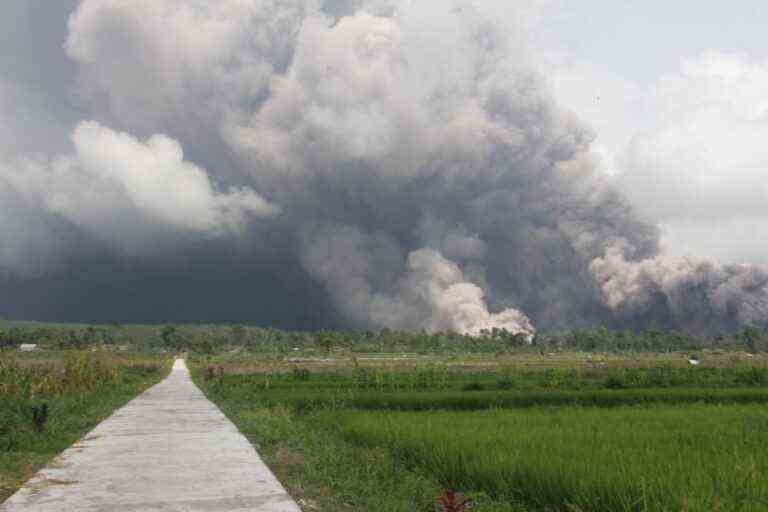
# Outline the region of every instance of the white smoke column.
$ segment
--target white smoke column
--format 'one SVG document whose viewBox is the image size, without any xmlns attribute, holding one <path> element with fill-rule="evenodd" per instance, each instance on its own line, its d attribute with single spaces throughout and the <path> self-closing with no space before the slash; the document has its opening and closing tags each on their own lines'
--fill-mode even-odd
<svg viewBox="0 0 768 512">
<path fill-rule="evenodd" d="M 496 314 L 489 313 L 484 297 L 484 291 L 478 286 L 466 280 L 460 268 L 436 251 L 429 249 L 422 249 L 411 253 L 408 257 L 408 270 L 400 284 L 399 294 L 395 297 L 378 297 L 374 300 L 373 317 L 378 324 L 409 329 L 426 329 L 432 332 L 443 332 L 447 331 L 475 335 L 495 329 L 504 329 L 513 334 L 533 335 L 535 330 L 529 319 L 519 310 L 508 308 Z"/>
</svg>

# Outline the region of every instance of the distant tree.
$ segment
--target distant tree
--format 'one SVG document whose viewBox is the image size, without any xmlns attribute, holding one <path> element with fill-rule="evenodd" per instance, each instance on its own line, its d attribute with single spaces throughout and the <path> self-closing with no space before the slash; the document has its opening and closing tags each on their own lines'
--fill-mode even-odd
<svg viewBox="0 0 768 512">
<path fill-rule="evenodd" d="M 210 339 L 206 338 L 194 344 L 193 349 L 197 352 L 204 354 L 209 355 L 214 353 L 214 346 Z"/>
<path fill-rule="evenodd" d="M 336 343 L 334 332 L 330 331 L 320 331 L 317 335 L 317 344 L 324 352 L 330 353 Z"/>
<path fill-rule="evenodd" d="M 762 335 L 760 328 L 755 325 L 750 325 L 745 327 L 741 334 L 741 337 L 747 348 L 750 353 L 756 353 L 760 350 L 759 342 L 761 341 Z"/>
<path fill-rule="evenodd" d="M 88 326 L 82 336 L 84 345 L 89 346 L 98 343 L 100 337 L 98 332 L 94 326 Z"/>
<path fill-rule="evenodd" d="M 80 349 L 84 348 L 85 342 L 82 336 L 75 330 L 70 330 L 65 336 L 61 336 L 59 339 L 58 345 L 60 349 Z"/>
<path fill-rule="evenodd" d="M 231 327 L 231 335 L 233 344 L 241 345 L 245 344 L 247 333 L 246 328 L 242 325 L 235 325 Z"/>
<path fill-rule="evenodd" d="M 0 348 L 3 348 L 12 346 L 8 331 L 6 330 L 4 325 L 0 324 Z"/>
<path fill-rule="evenodd" d="M 174 349 L 178 348 L 179 340 L 177 334 L 178 330 L 175 326 L 171 325 L 165 325 L 161 331 L 160 336 L 163 342 L 164 347 Z"/>
</svg>

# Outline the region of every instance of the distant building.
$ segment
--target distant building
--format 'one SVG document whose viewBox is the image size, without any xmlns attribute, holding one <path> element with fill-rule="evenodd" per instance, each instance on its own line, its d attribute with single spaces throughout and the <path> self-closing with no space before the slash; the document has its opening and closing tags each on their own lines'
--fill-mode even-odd
<svg viewBox="0 0 768 512">
<path fill-rule="evenodd" d="M 20 352 L 30 352 L 39 351 L 40 349 L 38 345 L 36 344 L 21 344 L 19 348 Z"/>
</svg>

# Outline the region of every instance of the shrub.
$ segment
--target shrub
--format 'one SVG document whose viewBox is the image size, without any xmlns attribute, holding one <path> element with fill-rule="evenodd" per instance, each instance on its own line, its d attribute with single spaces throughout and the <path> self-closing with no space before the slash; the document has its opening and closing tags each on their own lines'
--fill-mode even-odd
<svg viewBox="0 0 768 512">
<path fill-rule="evenodd" d="M 16 404 L 9 400 L 4 400 L 0 395 L 0 407 L 4 412 L 0 416 L 0 452 L 9 452 L 18 448 L 18 436 L 20 432 L 19 420 L 20 416 L 16 410 Z"/>
<path fill-rule="evenodd" d="M 292 374 L 294 380 L 299 381 L 308 381 L 310 377 L 310 370 L 306 368 L 294 368 Z"/>
<path fill-rule="evenodd" d="M 43 403 L 40 405 L 32 407 L 33 420 L 36 428 L 38 432 L 44 432 L 48 417 L 49 412 L 47 403 Z"/>
<path fill-rule="evenodd" d="M 627 386 L 624 380 L 619 374 L 613 374 L 608 376 L 604 383 L 604 387 L 608 389 L 623 389 L 627 387 Z"/>
<path fill-rule="evenodd" d="M 573 369 L 554 368 L 545 371 L 546 386 L 554 388 L 577 387 L 581 384 L 581 376 L 577 370 Z"/>
<path fill-rule="evenodd" d="M 741 384 L 755 385 L 764 383 L 766 380 L 766 371 L 762 369 L 754 367 L 741 367 L 736 370 L 736 374 L 735 381 Z"/>
</svg>

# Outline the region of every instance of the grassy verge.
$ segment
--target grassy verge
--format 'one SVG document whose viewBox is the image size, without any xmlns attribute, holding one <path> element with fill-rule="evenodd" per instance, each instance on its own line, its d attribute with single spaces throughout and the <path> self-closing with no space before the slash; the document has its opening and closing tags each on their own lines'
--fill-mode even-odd
<svg viewBox="0 0 768 512">
<path fill-rule="evenodd" d="M 109 378 L 100 379 L 86 374 L 96 366 L 91 362 L 83 363 L 79 369 L 90 381 L 83 380 L 82 385 L 75 386 L 67 377 L 73 376 L 71 371 L 67 375 L 64 365 L 39 367 L 11 365 L 6 361 L 4 380 L 0 374 L 0 460 L 0 502 L 4 501 L 40 468 L 106 418 L 115 410 L 164 377 L 170 369 L 170 362 L 156 359 L 150 362 L 144 359 L 140 364 L 133 364 L 129 361 L 118 361 L 109 367 Z M 37 431 L 32 408 L 44 404 L 48 406 L 47 420 L 43 431 Z"/>
</svg>

